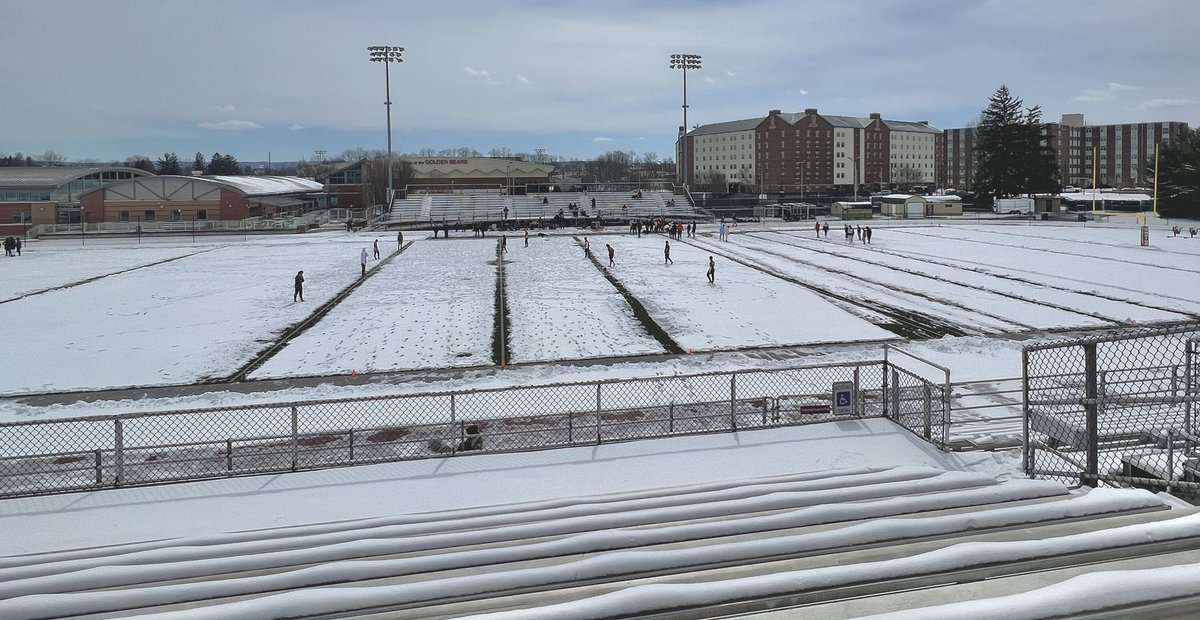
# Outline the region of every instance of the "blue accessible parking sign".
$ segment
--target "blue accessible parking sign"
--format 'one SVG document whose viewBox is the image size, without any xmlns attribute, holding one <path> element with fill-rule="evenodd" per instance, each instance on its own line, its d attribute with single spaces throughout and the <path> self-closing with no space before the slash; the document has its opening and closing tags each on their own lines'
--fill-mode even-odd
<svg viewBox="0 0 1200 620">
<path fill-rule="evenodd" d="M 833 382 L 833 411 L 834 415 L 853 415 L 855 410 L 854 395 L 854 386 L 853 382 L 847 381 Z"/>
</svg>

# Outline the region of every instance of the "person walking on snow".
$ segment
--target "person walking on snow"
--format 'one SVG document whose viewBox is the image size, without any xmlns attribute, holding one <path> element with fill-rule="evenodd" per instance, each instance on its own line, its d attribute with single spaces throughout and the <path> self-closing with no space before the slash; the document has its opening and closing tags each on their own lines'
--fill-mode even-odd
<svg viewBox="0 0 1200 620">
<path fill-rule="evenodd" d="M 709 259 L 709 263 L 707 273 L 707 278 L 710 284 L 715 284 L 715 263 L 713 258 L 710 254 Z"/>
<path fill-rule="evenodd" d="M 665 241 L 664 252 L 665 259 L 663 264 L 673 264 L 673 261 L 670 256 L 670 246 L 669 241 Z"/>
<path fill-rule="evenodd" d="M 507 242 L 506 235 L 502 235 L 500 242 L 500 253 L 507 253 L 507 247 L 506 249 Z"/>
<path fill-rule="evenodd" d="M 298 301 L 303 302 L 303 283 L 304 281 L 303 270 L 300 270 L 296 275 L 294 281 L 294 295 L 293 300 L 294 302 Z"/>
<path fill-rule="evenodd" d="M 529 244 L 529 232 L 527 228 L 524 231 L 524 247 L 528 248 Z"/>
<path fill-rule="evenodd" d="M 824 223 L 826 224 L 823 224 L 822 229 L 824 236 L 826 239 L 828 237 L 829 227 L 828 223 Z"/>
<path fill-rule="evenodd" d="M 360 253 L 361 276 L 365 276 L 366 272 L 366 268 L 368 261 L 368 254 L 366 248 L 363 248 Z"/>
<path fill-rule="evenodd" d="M 615 264 L 614 260 L 615 252 L 614 248 L 610 244 L 606 244 L 607 251 L 609 259 L 609 266 L 614 266 Z"/>
<path fill-rule="evenodd" d="M 583 240 L 583 247 L 585 258 L 590 258 L 590 243 L 586 235 Z"/>
<path fill-rule="evenodd" d="M 868 226 L 864 228 L 864 237 L 866 244 L 871 244 L 872 229 Z"/>
<path fill-rule="evenodd" d="M 403 245 L 403 235 L 402 231 L 398 231 L 397 244 L 397 250 L 401 249 Z"/>
<path fill-rule="evenodd" d="M 21 237 L 15 237 L 15 247 L 17 257 L 21 256 L 22 248 L 22 241 Z"/>
<path fill-rule="evenodd" d="M 821 226 L 819 222 L 814 224 L 816 236 L 818 238 L 820 238 L 821 230 Z"/>
<path fill-rule="evenodd" d="M 373 253 L 374 259 L 378 260 L 380 257 L 380 252 L 378 244 L 378 239 L 375 239 L 373 246 Z"/>
</svg>

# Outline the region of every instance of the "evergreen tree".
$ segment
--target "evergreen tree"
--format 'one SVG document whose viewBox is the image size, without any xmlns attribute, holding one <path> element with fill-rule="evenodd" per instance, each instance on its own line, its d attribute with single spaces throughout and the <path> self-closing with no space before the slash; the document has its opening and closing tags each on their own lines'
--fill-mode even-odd
<svg viewBox="0 0 1200 620">
<path fill-rule="evenodd" d="M 210 157 L 209 162 L 205 170 L 205 175 L 215 175 L 224 174 L 221 171 L 221 163 L 223 160 L 223 156 L 218 152 L 214 152 L 212 156 Z"/>
<path fill-rule="evenodd" d="M 242 172 L 240 164 L 234 156 L 230 155 L 223 155 L 216 151 L 210 159 L 204 174 L 213 175 L 240 175 Z"/>
<path fill-rule="evenodd" d="M 153 161 L 149 157 L 141 155 L 135 155 L 128 158 L 125 163 L 127 166 L 143 170 L 151 173 L 155 173 L 155 166 Z"/>
<path fill-rule="evenodd" d="M 204 172 L 207 168 L 207 163 L 202 153 L 197 152 L 195 156 L 194 162 L 192 168 L 192 172 Z"/>
<path fill-rule="evenodd" d="M 1161 216 L 1200 219 L 1200 128 L 1183 131 L 1172 141 L 1160 147 L 1158 166 L 1158 212 Z M 1156 170 L 1152 164 L 1147 170 L 1147 185 L 1152 185 Z"/>
<path fill-rule="evenodd" d="M 1026 143 L 1023 150 L 1026 154 L 1024 164 L 1025 193 L 1057 193 L 1061 188 L 1058 163 L 1055 151 L 1049 140 L 1045 125 L 1041 120 L 1040 106 L 1035 106 L 1026 110 L 1024 121 Z"/>
<path fill-rule="evenodd" d="M 1023 101 L 1013 96 L 1003 84 L 990 99 L 990 104 L 984 111 L 976 132 L 975 156 L 976 166 L 973 185 L 976 192 L 985 196 L 997 198 L 1029 193 L 1057 191 L 1058 187 L 1058 170 L 1053 149 L 1045 136 L 1039 105 L 1022 110 Z"/>
<path fill-rule="evenodd" d="M 182 171 L 178 156 L 174 152 L 165 153 L 161 158 L 157 160 L 155 167 L 157 175 L 181 175 Z"/>
</svg>

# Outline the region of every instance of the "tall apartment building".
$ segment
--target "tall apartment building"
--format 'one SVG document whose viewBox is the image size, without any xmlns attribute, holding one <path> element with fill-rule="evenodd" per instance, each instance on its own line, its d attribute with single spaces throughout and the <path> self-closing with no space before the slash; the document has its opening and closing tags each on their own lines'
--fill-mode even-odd
<svg viewBox="0 0 1200 620">
<path fill-rule="evenodd" d="M 1045 124 L 1045 135 L 1055 150 L 1062 184 L 1089 187 L 1092 182 L 1094 169 L 1099 184 L 1115 187 L 1144 186 L 1152 181 L 1143 170 L 1144 165 L 1153 159 L 1155 145 L 1169 143 L 1188 127 L 1187 123 L 1174 121 L 1099 125 L 1086 125 L 1082 114 L 1064 114 L 1059 122 Z M 974 127 L 945 130 L 945 168 L 947 172 L 947 187 L 970 190 L 974 174 Z"/>
<path fill-rule="evenodd" d="M 784 113 L 780 110 L 770 110 L 766 116 L 704 125 L 684 134 L 682 127 L 676 146 L 677 161 L 683 162 L 689 184 L 709 178 L 712 173 L 721 173 L 730 186 L 758 192 L 848 191 L 856 183 L 866 189 L 894 185 L 935 185 L 943 175 L 942 132 L 925 122 L 886 120 L 875 112 L 868 117 L 822 115 L 813 107 L 801 113 Z M 686 140 L 686 162 L 683 147 Z"/>
</svg>

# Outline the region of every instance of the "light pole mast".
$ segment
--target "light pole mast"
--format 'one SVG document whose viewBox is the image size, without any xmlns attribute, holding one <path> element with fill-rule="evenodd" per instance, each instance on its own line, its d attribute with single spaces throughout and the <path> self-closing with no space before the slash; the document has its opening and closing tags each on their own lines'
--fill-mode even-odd
<svg viewBox="0 0 1200 620">
<path fill-rule="evenodd" d="M 390 211 L 393 188 L 392 170 L 393 170 L 392 158 L 391 109 L 392 102 L 390 96 L 390 64 L 403 62 L 402 54 L 405 48 L 396 46 L 368 46 L 370 61 L 384 63 L 385 69 L 385 104 L 387 115 L 387 177 L 386 210 Z"/>
<path fill-rule="evenodd" d="M 681 137 L 682 147 L 681 162 L 676 166 L 682 171 L 681 180 L 686 188 L 688 180 L 687 145 L 686 133 L 688 133 L 687 114 L 688 107 L 687 102 L 687 83 L 686 76 L 689 69 L 701 69 L 701 56 L 694 54 L 672 54 L 670 58 L 670 69 L 681 69 L 683 73 L 683 123 L 684 131 Z"/>
</svg>

